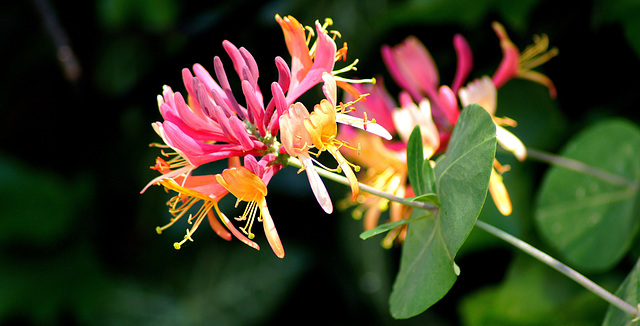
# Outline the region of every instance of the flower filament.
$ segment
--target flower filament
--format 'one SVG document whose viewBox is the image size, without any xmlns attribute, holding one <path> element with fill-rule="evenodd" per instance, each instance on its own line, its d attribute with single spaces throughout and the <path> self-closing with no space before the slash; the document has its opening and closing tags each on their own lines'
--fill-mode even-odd
<svg viewBox="0 0 640 326">
<path fill-rule="evenodd" d="M 156 231 L 159 235 L 166 229 L 170 227 L 187 213 L 191 209 L 193 205 L 202 200 L 204 202 L 195 215 L 190 214 L 187 220 L 192 227 L 186 230 L 186 234 L 182 241 L 174 243 L 174 248 L 178 250 L 188 240 L 193 242 L 191 235 L 195 232 L 211 209 L 217 204 L 209 197 L 196 191 L 191 190 L 180 185 L 174 179 L 162 179 L 159 183 L 164 186 L 167 191 L 171 190 L 179 192 L 166 203 L 169 208 L 169 212 L 172 216 L 169 223 L 161 227 L 156 227 Z"/>
</svg>

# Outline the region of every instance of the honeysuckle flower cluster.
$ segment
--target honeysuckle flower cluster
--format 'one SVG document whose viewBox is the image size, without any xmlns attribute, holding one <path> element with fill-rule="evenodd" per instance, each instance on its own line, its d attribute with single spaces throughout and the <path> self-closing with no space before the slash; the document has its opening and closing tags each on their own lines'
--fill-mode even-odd
<svg viewBox="0 0 640 326">
<path fill-rule="evenodd" d="M 503 26 L 495 21 L 492 26 L 499 40 L 503 55 L 502 61 L 492 77 L 484 76 L 464 84 L 473 68 L 473 55 L 466 39 L 460 34 L 454 36 L 453 43 L 457 58 L 457 68 L 451 86 L 441 85 L 438 70 L 433 59 L 424 45 L 416 37 L 409 37 L 396 46 L 383 46 L 381 50 L 383 59 L 391 76 L 401 89 L 397 104 L 379 81 L 376 85 L 355 85 L 358 91 L 370 94 L 367 101 L 355 104 L 359 116 L 374 115 L 378 123 L 396 136 L 394 141 L 387 142 L 341 128 L 341 133 L 352 142 L 366 143 L 369 149 L 376 148 L 377 155 L 369 159 L 364 155 L 352 158 L 367 171 L 361 177 L 361 182 L 402 197 L 410 197 L 414 195 L 407 180 L 406 153 L 407 134 L 416 126 L 420 126 L 426 159 L 445 150 L 462 107 L 472 104 L 479 104 L 491 114 L 496 125 L 496 136 L 501 147 L 513 153 L 517 159 L 523 161 L 526 157 L 526 148 L 521 141 L 503 126 L 515 127 L 517 123 L 511 119 L 496 116 L 497 90 L 512 78 L 524 78 L 548 87 L 551 98 L 556 96 L 556 88 L 548 77 L 532 69 L 557 55 L 557 49 L 548 49 L 548 38 L 544 35 L 534 37 L 534 43 L 521 53 L 509 38 Z M 365 229 L 371 229 L 378 224 L 381 212 L 389 209 L 389 201 L 363 193 L 357 200 L 358 205 L 354 210 L 354 217 L 359 218 L 364 216 Z M 490 179 L 489 191 L 496 206 L 503 215 L 509 215 L 512 211 L 512 206 L 507 190 L 502 181 L 502 174 L 510 168 L 495 160 Z M 390 203 L 390 222 L 410 217 L 410 209 L 396 203 Z M 403 241 L 406 225 L 389 232 L 381 244 L 386 247 L 392 246 L 394 240 Z"/>
<path fill-rule="evenodd" d="M 343 88 L 358 99 L 363 97 L 352 84 L 371 80 L 349 80 L 338 75 L 353 69 L 357 61 L 343 68 L 335 69 L 335 63 L 346 58 L 347 46 L 338 49 L 335 40 L 341 34 L 326 29 L 333 23 L 328 19 L 322 24 L 315 22 L 315 28 L 304 27 L 292 16 L 275 16 L 282 29 L 291 61 L 290 66 L 280 57 L 274 58 L 279 80 L 270 83 L 270 93 L 263 94 L 258 84 L 259 70 L 255 59 L 248 50 L 225 40 L 222 44 L 240 81 L 241 90 L 232 91 L 229 77 L 220 57 L 213 58 L 214 77 L 200 64 L 181 70 L 186 96 L 165 85 L 162 94 L 158 96 L 158 106 L 163 120 L 151 124 L 164 143 L 152 145 L 162 148 L 161 154 L 152 168 L 161 174 L 149 182 L 142 192 L 156 184 L 175 194 L 167 203 L 172 218 L 169 223 L 156 229 L 159 234 L 189 213 L 186 221 L 191 225 L 182 240 L 173 245 L 179 250 L 186 241 L 193 241 L 192 236 L 206 217 L 214 232 L 224 239 L 230 240 L 234 237 L 253 248 L 260 249 L 254 238 L 253 227 L 255 223 L 262 223 L 266 239 L 277 257 L 284 258 L 284 249 L 267 205 L 267 187 L 271 179 L 287 162 L 289 157 L 298 157 L 307 173 L 311 187 L 322 208 L 328 213 L 332 212 L 333 205 L 325 187 L 315 169 L 313 157 L 327 151 L 336 159 L 337 167 L 333 171 L 344 172 L 350 182 L 354 200 L 360 192 L 354 171 L 360 168 L 349 161 L 340 153 L 343 148 L 357 149 L 337 137 L 337 122 L 368 131 L 390 139 L 391 135 L 373 121 L 349 115 L 352 103 L 342 104 L 337 101 L 337 87 Z M 303 104 L 295 101 L 305 92 L 321 82 L 326 99 L 321 100 L 310 114 Z M 237 198 L 236 205 L 246 202 L 244 213 L 232 220 L 221 211 L 218 202 L 229 194 Z M 207 163 L 226 159 L 230 167 L 218 173 L 210 174 L 192 172 Z M 244 97 L 239 101 L 236 95 L 241 93 Z M 244 225 L 237 228 L 233 220 Z"/>
</svg>

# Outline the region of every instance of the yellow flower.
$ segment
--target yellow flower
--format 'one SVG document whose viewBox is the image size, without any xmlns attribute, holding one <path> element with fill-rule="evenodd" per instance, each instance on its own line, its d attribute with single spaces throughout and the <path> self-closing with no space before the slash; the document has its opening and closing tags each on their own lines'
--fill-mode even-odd
<svg viewBox="0 0 640 326">
<path fill-rule="evenodd" d="M 335 159 L 339 166 L 338 170 L 343 172 L 349 181 L 352 192 L 352 198 L 355 202 L 359 192 L 359 187 L 357 179 L 352 169 L 352 164 L 346 160 L 339 150 L 345 143 L 337 139 L 336 107 L 332 103 L 324 98 L 320 103 L 315 106 L 308 119 L 303 121 L 305 127 L 310 136 L 313 146 L 320 152 L 327 150 Z M 354 165 L 355 170 L 359 172 L 359 167 Z"/>
<path fill-rule="evenodd" d="M 392 149 L 385 146 L 381 138 L 361 132 L 345 132 L 344 135 L 348 137 L 349 142 L 361 144 L 361 155 L 349 154 L 348 157 L 358 164 L 367 167 L 359 177 L 360 182 L 380 190 L 403 198 L 412 192 L 407 183 L 406 151 L 404 147 Z M 389 222 L 393 222 L 408 218 L 412 211 L 411 207 L 400 204 L 378 196 L 363 192 L 357 198 L 357 205 L 352 214 L 355 219 L 363 218 L 364 230 L 374 229 L 378 224 L 383 211 L 389 210 Z M 388 232 L 382 241 L 382 246 L 389 249 L 395 241 L 402 242 L 406 233 L 406 227 L 398 227 Z M 346 200 L 343 205 L 350 206 Z"/>
<path fill-rule="evenodd" d="M 322 208 L 328 213 L 332 212 L 333 207 L 325 187 L 313 166 L 313 160 L 309 154 L 309 150 L 313 148 L 317 149 L 317 153 L 312 153 L 318 157 L 323 151 L 330 152 L 338 164 L 338 169 L 328 169 L 339 173 L 343 172 L 349 181 L 352 192 L 352 200 L 355 201 L 359 193 L 359 185 L 352 167 L 358 172 L 359 167 L 347 161 L 340 152 L 340 148 L 344 146 L 355 150 L 345 142 L 337 139 L 337 122 L 367 131 L 387 139 L 392 138 L 388 131 L 374 121 L 348 115 L 352 105 L 365 95 L 361 96 L 353 102 L 337 105 L 337 87 L 335 79 L 330 73 L 323 73 L 324 82 L 323 91 L 326 97 L 319 104 L 315 105 L 313 112 L 309 113 L 304 105 L 298 102 L 292 105 L 280 116 L 281 138 L 284 149 L 289 155 L 300 158 L 302 169 L 307 171 L 312 190 Z"/>
<path fill-rule="evenodd" d="M 302 103 L 299 102 L 294 104 L 280 116 L 279 121 L 281 132 L 281 138 L 282 144 L 288 154 L 294 157 L 298 157 L 302 165 L 302 169 L 306 171 L 312 191 L 320 205 L 327 214 L 331 214 L 333 210 L 333 205 L 327 190 L 318 173 L 313 166 L 313 161 L 308 150 L 313 148 L 311 138 L 304 125 L 304 121 L 309 119 L 310 115 L 307 109 Z"/>
</svg>

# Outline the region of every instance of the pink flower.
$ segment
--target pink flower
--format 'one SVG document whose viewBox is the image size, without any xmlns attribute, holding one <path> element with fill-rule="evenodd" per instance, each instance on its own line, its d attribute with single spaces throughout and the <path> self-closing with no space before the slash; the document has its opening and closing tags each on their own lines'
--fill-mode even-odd
<svg viewBox="0 0 640 326">
<path fill-rule="evenodd" d="M 158 106 L 163 120 L 151 124 L 164 143 L 153 146 L 174 150 L 161 153 L 169 160 L 159 157 L 152 169 L 159 171 L 160 175 L 147 184 L 142 192 L 152 185 L 162 185 L 165 189 L 177 192 L 170 202 L 171 223 L 157 229 L 159 233 L 173 224 L 198 202 L 203 202 L 195 216 L 190 215 L 188 219 L 193 225 L 187 232 L 183 240 L 173 245 L 178 249 L 187 241 L 193 241 L 192 235 L 206 216 L 215 232 L 228 241 L 234 236 L 255 249 L 260 248 L 253 240 L 252 226 L 256 221 L 263 223 L 265 234 L 275 254 L 282 259 L 284 250 L 266 204 L 267 186 L 272 176 L 279 171 L 289 155 L 299 157 L 303 163 L 315 194 L 324 210 L 330 213 L 333 208 L 327 192 L 314 167 L 308 149 L 316 148 L 318 156 L 322 151 L 329 151 L 340 164 L 336 171 L 345 170 L 357 197 L 357 181 L 350 165 L 338 151 L 345 144 L 335 140 L 336 121 L 391 138 L 384 129 L 374 122 L 348 115 L 347 105 L 337 104 L 336 95 L 338 85 L 358 95 L 348 80 L 331 75 L 354 69 L 355 62 L 342 69 L 334 70 L 335 61 L 346 58 L 347 44 L 338 51 L 334 39 L 339 33 L 325 30 L 332 20 L 327 20 L 325 25 L 315 24 L 316 42 L 309 46 L 313 30 L 305 38 L 305 29 L 291 16 L 276 18 L 283 30 L 287 46 L 292 57 L 291 70 L 281 57 L 274 58 L 279 80 L 270 84 L 270 96 L 266 99 L 258 84 L 259 72 L 255 58 L 244 48 L 238 48 L 227 40 L 222 43 L 240 83 L 243 98 L 238 100 L 234 94 L 222 60 L 216 56 L 213 61 L 213 77 L 201 64 L 194 64 L 192 70 L 182 69 L 182 76 L 186 91 L 184 95 L 165 85 L 162 94 L 158 96 Z M 246 221 L 246 226 L 237 229 L 229 218 L 219 210 L 218 201 L 230 192 L 239 199 L 248 203 L 245 213 L 235 220 Z M 323 80 L 326 99 L 321 102 L 320 109 L 310 114 L 301 103 L 293 104 L 298 97 Z M 193 171 L 203 164 L 227 158 L 231 167 L 219 174 L 193 175 Z M 244 166 L 240 166 L 240 157 L 244 157 Z M 281 123 L 285 130 L 280 133 Z M 279 131 L 282 143 L 277 138 Z"/>
<path fill-rule="evenodd" d="M 345 60 L 348 48 L 346 43 L 338 50 L 334 39 L 340 36 L 339 31 L 327 31 L 327 27 L 333 24 L 332 20 L 327 18 L 322 26 L 317 20 L 315 26 L 316 39 L 314 43 L 310 44 L 313 31 L 311 27 L 304 28 L 293 16 L 282 17 L 275 15 L 276 20 L 280 25 L 283 31 L 288 50 L 291 56 L 291 78 L 289 88 L 282 87 L 287 91 L 287 105 L 294 103 L 299 96 L 321 81 L 324 73 L 331 73 L 335 77 L 337 85 L 357 97 L 358 95 L 351 83 L 361 83 L 376 82 L 372 79 L 354 80 L 343 78 L 336 76 L 347 71 L 353 70 L 358 60 L 343 68 L 334 71 L 335 63 L 340 60 Z M 333 38 L 328 35 L 333 33 Z M 305 31 L 309 32 L 308 37 Z"/>
<path fill-rule="evenodd" d="M 461 35 L 456 35 L 453 40 L 458 59 L 458 65 L 452 88 L 445 86 L 440 86 L 439 73 L 433 59 L 424 45 L 416 37 L 409 37 L 400 44 L 392 47 L 386 45 L 382 47 L 382 53 L 383 59 L 391 75 L 399 86 L 410 94 L 414 101 L 419 101 L 426 96 L 430 101 L 434 120 L 443 137 L 442 141 L 446 143 L 452 127 L 456 122 L 459 115 L 459 110 L 455 94 L 470 72 L 472 67 L 472 54 L 467 42 Z"/>
</svg>

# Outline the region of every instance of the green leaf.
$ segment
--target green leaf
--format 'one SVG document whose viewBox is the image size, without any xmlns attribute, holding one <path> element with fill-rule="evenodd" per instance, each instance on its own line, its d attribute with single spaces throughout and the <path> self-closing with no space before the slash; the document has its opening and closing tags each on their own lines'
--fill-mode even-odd
<svg viewBox="0 0 640 326">
<path fill-rule="evenodd" d="M 615 295 L 636 308 L 640 302 L 640 261 L 639 259 L 635 266 L 627 277 L 619 287 L 616 292 Z M 629 325 L 636 324 L 631 322 L 633 317 L 613 305 L 610 305 L 602 325 L 604 326 L 623 325 Z"/>
<path fill-rule="evenodd" d="M 495 126 L 489 114 L 479 105 L 470 105 L 462 111 L 452 135 L 445 157 L 437 162 L 435 169 L 436 187 L 439 201 L 441 205 L 436 216 L 411 223 L 408 227 L 401 258 L 400 267 L 390 298 L 390 309 L 393 318 L 407 318 L 420 314 L 443 297 L 456 282 L 457 272 L 453 259 L 474 225 L 485 200 L 496 147 Z M 414 209 L 413 216 L 425 215 L 425 210 Z"/>
<path fill-rule="evenodd" d="M 420 210 L 421 212 L 425 212 L 425 215 L 419 214 L 413 215 L 408 219 L 403 219 L 396 221 L 387 223 L 380 225 L 375 228 L 366 231 L 361 233 L 360 236 L 361 239 L 365 240 L 376 235 L 383 233 L 402 225 L 414 222 L 433 215 L 431 212 L 427 211 Z"/>
<path fill-rule="evenodd" d="M 638 127 L 627 121 L 615 119 L 602 122 L 584 131 L 575 137 L 561 153 L 562 156 L 576 160 L 626 179 L 636 185 L 622 184 L 581 172 L 577 172 L 560 166 L 555 166 L 550 169 L 543 182 L 535 216 L 537 226 L 545 240 L 552 245 L 574 266 L 580 269 L 595 271 L 607 270 L 619 261 L 628 250 L 640 226 L 637 214 L 638 197 L 637 184 L 640 179 L 640 134 Z"/>
<path fill-rule="evenodd" d="M 424 170 L 424 158 L 422 140 L 421 134 L 419 126 L 416 126 L 412 132 L 407 143 L 407 159 L 408 177 L 411 185 L 416 195 L 428 193 L 426 181 Z"/>
<path fill-rule="evenodd" d="M 412 201 L 417 201 L 425 203 L 429 203 L 435 205 L 435 206 L 439 206 L 439 201 L 436 193 L 429 193 L 427 194 L 426 194 L 411 198 L 406 199 Z"/>
<path fill-rule="evenodd" d="M 435 193 L 436 191 L 435 184 L 436 180 L 434 171 L 431 165 L 431 163 L 429 159 L 425 159 L 423 165 L 423 172 L 424 180 L 426 185 L 426 189 L 425 193 Z"/>
</svg>

